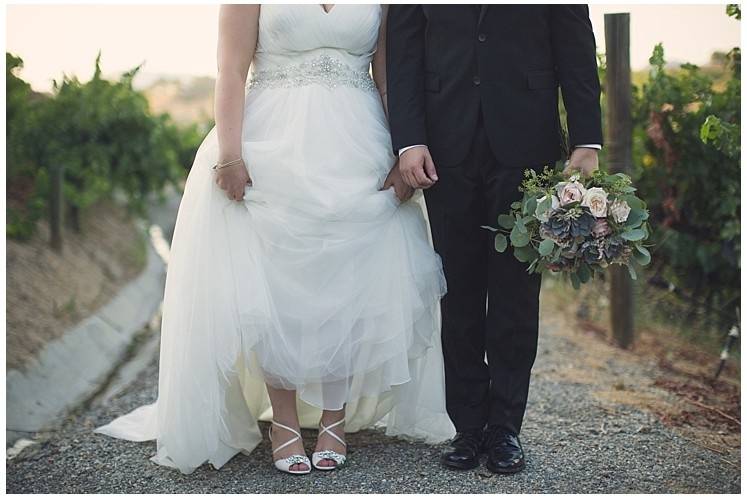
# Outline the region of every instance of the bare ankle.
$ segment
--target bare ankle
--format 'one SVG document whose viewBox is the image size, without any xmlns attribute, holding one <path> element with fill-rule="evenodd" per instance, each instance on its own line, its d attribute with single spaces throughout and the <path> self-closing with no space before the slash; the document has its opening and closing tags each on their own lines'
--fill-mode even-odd
<svg viewBox="0 0 747 498">
<path fill-rule="evenodd" d="M 325 410 L 322 412 L 321 421 L 326 425 L 333 423 L 345 418 L 345 408 L 338 410 Z"/>
</svg>

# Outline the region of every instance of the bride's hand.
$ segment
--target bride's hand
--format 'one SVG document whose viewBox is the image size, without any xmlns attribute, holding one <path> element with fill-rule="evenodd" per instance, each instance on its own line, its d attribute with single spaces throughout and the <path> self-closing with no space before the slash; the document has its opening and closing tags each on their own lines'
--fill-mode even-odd
<svg viewBox="0 0 747 498">
<path fill-rule="evenodd" d="M 219 187 L 226 192 L 227 197 L 232 200 L 243 201 L 245 188 L 247 184 L 251 185 L 252 182 L 243 160 L 232 165 L 222 168 L 216 169 L 216 182 Z"/>
<path fill-rule="evenodd" d="M 414 189 L 405 182 L 401 174 L 398 162 L 396 162 L 386 178 L 381 190 L 385 190 L 394 186 L 395 192 L 400 202 L 404 202 L 410 199 L 414 193 Z"/>
</svg>

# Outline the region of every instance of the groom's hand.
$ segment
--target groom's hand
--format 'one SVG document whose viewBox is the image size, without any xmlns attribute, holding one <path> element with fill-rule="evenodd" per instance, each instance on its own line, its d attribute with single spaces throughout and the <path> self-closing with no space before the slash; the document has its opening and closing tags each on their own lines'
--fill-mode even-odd
<svg viewBox="0 0 747 498">
<path fill-rule="evenodd" d="M 599 166 L 598 161 L 598 150 L 593 148 L 583 147 L 578 147 L 573 150 L 565 168 L 563 172 L 566 176 L 570 176 L 573 172 L 578 171 L 584 176 L 590 176 L 593 172 L 597 170 Z"/>
<path fill-rule="evenodd" d="M 435 166 L 428 149 L 426 146 L 417 146 L 406 150 L 400 155 L 399 162 L 399 166 L 402 177 L 407 185 L 415 189 L 419 188 L 426 189 L 434 185 L 438 179 Z"/>
</svg>

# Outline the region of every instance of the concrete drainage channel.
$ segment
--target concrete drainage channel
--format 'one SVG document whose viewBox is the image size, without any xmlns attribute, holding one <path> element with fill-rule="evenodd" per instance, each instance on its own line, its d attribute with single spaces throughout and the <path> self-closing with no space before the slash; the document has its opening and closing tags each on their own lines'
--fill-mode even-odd
<svg viewBox="0 0 747 498">
<path fill-rule="evenodd" d="M 167 197 L 166 203 L 152 206 L 149 218 L 167 224 L 168 229 L 166 235 L 160 225 L 141 223 L 141 229 L 147 230 L 148 242 L 146 267 L 138 277 L 123 288 L 113 299 L 94 314 L 46 345 L 37 358 L 22 371 L 8 370 L 6 377 L 6 447 L 6 457 L 10 460 L 35 443 L 37 436 L 54 430 L 73 412 L 107 400 L 129 384 L 156 354 L 159 346 L 161 308 L 169 250 L 169 242 L 180 197 L 176 192 Z"/>
<path fill-rule="evenodd" d="M 39 428 L 33 431 L 14 431 L 10 421 L 6 431 L 7 443 L 13 442 L 12 435 L 16 436 L 14 445 L 6 450 L 6 457 L 11 460 L 21 454 L 23 450 L 36 443 L 40 439 L 38 436 L 55 431 L 67 418 L 101 403 L 105 402 L 125 388 L 133 381 L 141 370 L 146 367 L 158 350 L 160 339 L 159 331 L 161 314 L 159 305 L 158 310 L 147 325 L 133 335 L 120 360 L 115 363 L 101 381 L 80 398 L 71 396 L 70 406 L 57 411 L 53 410 L 46 410 L 42 413 L 34 413 L 35 419 L 45 421 L 41 423 Z M 36 440 L 25 437 L 20 437 L 19 433 L 37 436 Z"/>
</svg>

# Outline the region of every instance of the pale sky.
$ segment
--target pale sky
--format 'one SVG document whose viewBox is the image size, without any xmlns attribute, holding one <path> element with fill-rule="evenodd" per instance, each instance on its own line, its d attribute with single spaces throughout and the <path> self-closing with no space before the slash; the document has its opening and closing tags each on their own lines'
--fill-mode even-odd
<svg viewBox="0 0 747 498">
<path fill-rule="evenodd" d="M 21 57 L 25 63 L 21 76 L 40 92 L 50 90 L 52 78 L 60 78 L 63 72 L 77 75 L 84 81 L 90 77 L 97 51 L 102 50 L 102 69 L 105 75 L 112 75 L 131 68 L 144 61 L 142 81 L 153 75 L 213 76 L 215 72 L 215 59 L 218 5 L 141 5 L 10 5 L 6 7 L 6 50 Z M 590 5 L 591 17 L 599 48 L 604 49 L 603 14 L 610 12 L 631 12 L 631 48 L 632 68 L 637 69 L 645 67 L 654 45 L 663 41 L 667 60 L 701 64 L 707 62 L 713 50 L 727 50 L 740 44 L 740 22 L 725 16 L 725 5 Z"/>
</svg>

